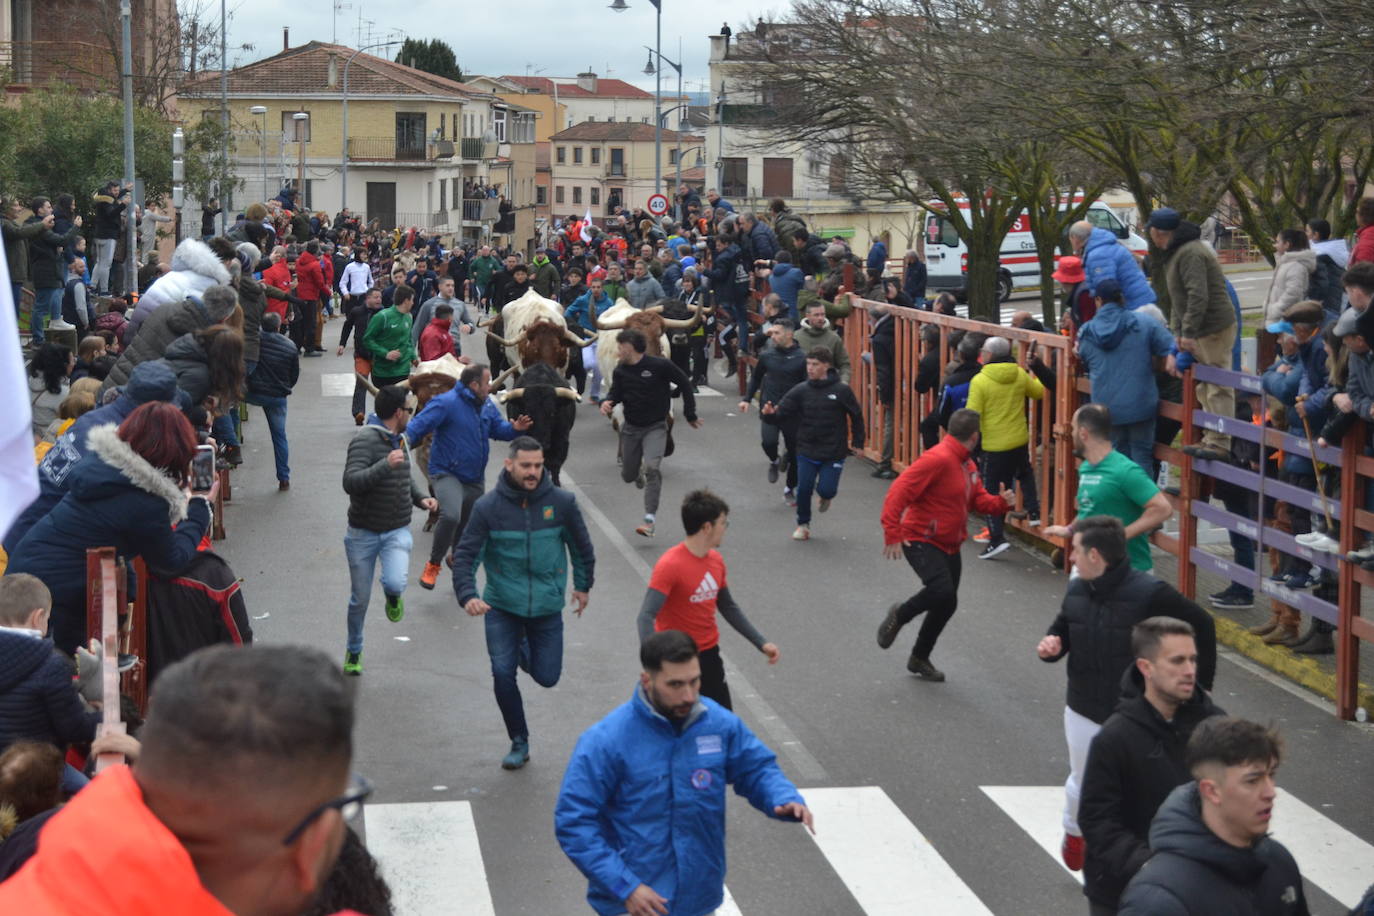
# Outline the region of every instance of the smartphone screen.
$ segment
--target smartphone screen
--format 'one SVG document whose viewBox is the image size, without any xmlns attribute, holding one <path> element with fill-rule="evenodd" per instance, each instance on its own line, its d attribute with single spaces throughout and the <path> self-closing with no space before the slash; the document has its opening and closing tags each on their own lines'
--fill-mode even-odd
<svg viewBox="0 0 1374 916">
<path fill-rule="evenodd" d="M 208 492 L 214 483 L 215 475 L 215 450 L 213 446 L 207 445 L 199 445 L 193 458 L 192 465 L 192 492 Z"/>
</svg>

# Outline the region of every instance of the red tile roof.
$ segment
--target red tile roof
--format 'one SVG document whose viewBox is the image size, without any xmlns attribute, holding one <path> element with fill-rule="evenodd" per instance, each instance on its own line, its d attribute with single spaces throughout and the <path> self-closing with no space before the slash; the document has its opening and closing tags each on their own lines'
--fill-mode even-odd
<svg viewBox="0 0 1374 916">
<path fill-rule="evenodd" d="M 598 78 L 596 92 L 591 92 L 571 81 L 557 80 L 557 92 L 560 97 L 653 99 L 653 93 L 641 89 L 619 79 Z M 555 80 L 546 77 L 505 75 L 500 78 L 549 95 L 553 95 Z"/>
<path fill-rule="evenodd" d="M 345 62 L 355 53 L 352 48 L 313 41 L 261 60 L 235 68 L 229 72 L 228 90 L 231 95 L 244 96 L 290 93 L 309 95 L 342 91 L 342 73 Z M 349 96 L 388 96 L 423 95 L 474 98 L 489 95 L 463 83 L 457 82 L 366 53 L 358 53 L 349 67 Z M 220 92 L 219 74 L 203 74 L 181 85 L 179 93 L 190 97 L 216 95 Z M 338 84 L 329 86 L 329 61 L 331 52 L 337 60 Z"/>
<path fill-rule="evenodd" d="M 640 122 L 626 122 L 586 121 L 572 126 L 551 136 L 551 140 L 557 142 L 582 140 L 589 141 L 653 141 L 655 134 L 653 125 Z M 699 135 L 677 132 L 665 129 L 661 131 L 661 138 L 664 143 L 676 142 L 679 138 L 684 142 L 700 142 L 704 139 Z"/>
</svg>

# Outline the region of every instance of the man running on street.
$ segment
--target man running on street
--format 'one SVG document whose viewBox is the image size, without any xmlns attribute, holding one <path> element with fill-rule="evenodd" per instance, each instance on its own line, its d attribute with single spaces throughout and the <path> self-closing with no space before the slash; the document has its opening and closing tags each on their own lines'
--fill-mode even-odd
<svg viewBox="0 0 1374 916">
<path fill-rule="evenodd" d="M 778 404 L 791 389 L 806 380 L 806 354 L 795 342 L 795 324 L 790 318 L 780 318 L 769 327 L 767 334 L 771 341 L 759 355 L 744 398 L 739 404 L 740 413 L 745 413 L 757 393 L 762 404 Z M 794 424 L 760 422 L 762 448 L 769 460 L 768 481 L 775 484 L 784 465 L 786 477 L 784 499 L 795 506 L 798 477 L 796 457 L 796 430 Z M 784 444 L 785 456 L 779 454 L 778 443 L 780 433 Z"/>
<path fill-rule="evenodd" d="M 943 682 L 946 676 L 931 664 L 930 656 L 941 633 L 957 609 L 957 594 L 961 572 L 961 546 L 967 535 L 967 519 L 970 511 L 986 514 L 1002 514 L 1013 506 L 1014 494 L 1004 486 L 998 497 L 985 491 L 972 456 L 980 438 L 978 413 L 963 407 L 950 416 L 947 436 L 906 468 L 892 484 L 885 499 L 881 519 L 884 536 L 884 556 L 890 559 L 905 558 L 921 581 L 923 588 L 904 602 L 891 605 L 876 637 L 881 648 L 890 648 L 901 628 L 921 613 L 927 613 L 907 664 L 908 671 L 930 681 Z"/>
<path fill-rule="evenodd" d="M 523 668 L 539 686 L 554 687 L 562 674 L 563 612 L 568 565 L 572 565 L 574 612 L 580 617 L 587 605 L 594 574 L 594 549 L 575 496 L 554 486 L 545 468 L 542 447 L 533 437 L 521 436 L 513 441 L 496 489 L 478 499 L 455 552 L 453 583 L 458 602 L 470 616 L 485 616 L 485 631 L 497 702 L 512 744 L 501 765 L 510 771 L 524 766 L 529 758 L 529 734 L 517 681 L 517 668 Z M 478 563 L 486 565 L 486 585 L 479 598 L 475 576 Z"/>
<path fill-rule="evenodd" d="M 778 820 L 799 821 L 814 831 L 811 812 L 770 751 L 735 714 L 699 694 L 701 675 L 697 649 L 690 635 L 670 629 L 652 636 L 640 646 L 642 673 L 631 698 L 581 735 L 566 769 L 555 810 L 555 831 L 562 850 L 589 881 L 587 901 L 600 916 L 662 916 L 669 913 L 702 916 L 716 912 L 724 898 L 726 788 L 729 783 L 758 810 Z"/>
<path fill-rule="evenodd" d="M 652 538 L 662 485 L 660 465 L 666 449 L 671 401 L 671 388 L 675 386 L 682 397 L 684 417 L 692 428 L 700 428 L 691 381 L 678 366 L 666 358 L 646 355 L 647 339 L 643 331 L 628 327 L 616 335 L 619 361 L 613 373 L 610 389 L 600 408 L 603 415 L 610 416 L 616 404 L 624 404 L 624 418 L 619 432 L 622 458 L 621 474 L 623 482 L 633 482 L 644 491 L 644 521 L 634 531 L 641 536 Z"/>
<path fill-rule="evenodd" d="M 428 468 L 431 486 L 438 500 L 441 515 L 435 527 L 430 557 L 422 573 L 420 584 L 426 589 L 433 590 L 441 569 L 440 563 L 462 535 L 474 503 L 484 492 L 490 439 L 509 441 L 532 426 L 531 417 L 522 415 L 513 421 L 506 420 L 497 404 L 490 399 L 491 376 L 487 366 L 476 362 L 465 367 L 453 389 L 432 398 L 408 426 L 407 437 L 412 447 L 433 431 Z"/>
<path fill-rule="evenodd" d="M 664 553 L 656 563 L 639 614 L 637 623 L 641 642 L 650 638 L 655 631 L 680 630 L 690 635 L 698 648 L 701 667 L 701 694 L 727 709 L 733 709 L 719 648 L 718 610 L 731 626 L 776 664 L 781 653 L 754 628 L 729 592 L 724 561 L 718 550 L 729 526 L 727 503 L 709 490 L 695 490 L 684 499 L 681 510 L 686 539 Z"/>
<path fill-rule="evenodd" d="M 810 540 L 811 498 L 813 490 L 819 495 L 818 511 L 825 512 L 836 494 L 845 459 L 852 451 L 858 453 L 863 447 L 864 429 L 862 410 L 855 396 L 833 367 L 831 350 L 817 345 L 806 354 L 806 380 L 794 386 L 778 404 L 765 403 L 760 412 L 764 423 L 796 424 L 796 454 L 792 461 L 797 464 L 796 516 L 797 526 L 792 535 L 793 540 Z"/>
</svg>

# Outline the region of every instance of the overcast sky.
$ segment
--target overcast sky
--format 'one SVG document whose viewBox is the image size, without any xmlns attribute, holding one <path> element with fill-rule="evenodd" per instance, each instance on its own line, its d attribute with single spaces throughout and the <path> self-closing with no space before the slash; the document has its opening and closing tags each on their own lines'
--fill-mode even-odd
<svg viewBox="0 0 1374 916">
<path fill-rule="evenodd" d="M 548 76 L 572 76 L 590 66 L 599 76 L 623 79 L 652 91 L 655 80 L 642 74 L 648 55 L 642 47 L 654 45 L 655 11 L 650 0 L 625 0 L 631 9 L 618 13 L 609 9 L 610 0 L 516 0 L 512 2 L 456 3 L 451 0 L 411 0 L 399 3 L 340 0 L 349 7 L 337 13 L 337 42 L 357 48 L 359 11 L 375 41 L 390 38 L 389 29 L 399 29 L 404 37 L 443 39 L 453 47 L 463 72 L 491 75 L 539 73 Z M 663 0 L 662 53 L 684 65 L 684 91 L 704 91 L 708 73 L 708 35 L 717 34 L 723 21 L 737 31 L 761 15 L 779 14 L 788 7 L 784 0 Z M 314 40 L 335 41 L 332 0 L 228 0 L 232 20 L 229 27 L 231 65 L 251 62 L 281 51 L 283 27 L 289 27 L 292 47 Z M 663 90 L 668 93 L 676 89 L 676 71 L 665 67 Z M 253 51 L 236 53 L 233 45 L 254 44 Z M 198 0 L 218 15 L 218 2 Z M 678 40 L 682 41 L 682 58 L 678 57 Z"/>
</svg>

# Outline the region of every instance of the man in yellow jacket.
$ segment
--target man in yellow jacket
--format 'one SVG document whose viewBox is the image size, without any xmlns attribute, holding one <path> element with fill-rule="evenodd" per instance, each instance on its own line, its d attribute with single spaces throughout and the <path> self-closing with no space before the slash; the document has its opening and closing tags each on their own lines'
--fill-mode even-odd
<svg viewBox="0 0 1374 916">
<path fill-rule="evenodd" d="M 1031 526 L 1040 525 L 1040 510 L 1034 475 L 1028 450 L 1029 434 L 1026 411 L 1026 399 L 1042 400 L 1045 390 L 1044 384 L 1012 360 L 1010 341 L 1000 337 L 989 337 L 980 352 L 981 369 L 970 382 L 967 406 L 981 417 L 984 486 L 991 492 L 999 492 L 1017 480 L 1020 485 Z M 978 555 L 981 560 L 995 557 L 1010 547 L 1004 536 L 1004 514 L 988 517 L 989 543 Z"/>
</svg>

